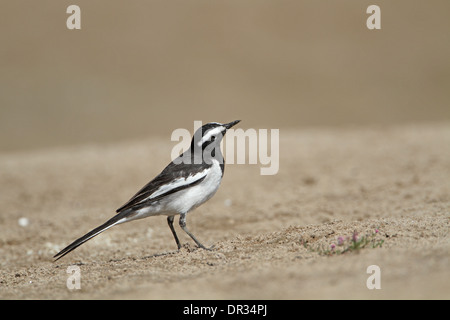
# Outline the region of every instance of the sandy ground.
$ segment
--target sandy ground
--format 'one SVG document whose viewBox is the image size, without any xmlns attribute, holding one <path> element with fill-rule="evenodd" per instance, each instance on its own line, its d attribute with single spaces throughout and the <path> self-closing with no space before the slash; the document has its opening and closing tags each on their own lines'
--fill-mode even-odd
<svg viewBox="0 0 450 320">
<path fill-rule="evenodd" d="M 260 176 L 259 165 L 227 165 L 221 188 L 214 198 L 188 216 L 188 227 L 203 243 L 216 246 L 214 251 L 198 250 L 190 238 L 178 231 L 184 247 L 178 252 L 164 216 L 133 222 L 110 229 L 57 262 L 52 262 L 52 255 L 76 238 L 110 218 L 115 210 L 164 167 L 169 160 L 172 145 L 159 138 L 111 144 L 76 146 L 0 154 L 1 211 L 0 220 L 0 298 L 5 299 L 129 299 L 311 299 L 450 298 L 449 242 L 450 192 L 450 122 L 374 127 L 322 128 L 280 131 L 280 170 L 276 176 Z M 375 240 L 384 242 L 381 248 L 366 248 L 338 255 L 321 255 L 342 237 L 350 237 L 355 230 L 359 237 L 376 232 Z M 67 267 L 74 264 L 80 267 L 81 290 L 69 290 L 66 285 Z M 381 289 L 369 290 L 366 285 L 369 265 L 378 265 L 381 271 Z M 21 217 L 28 218 L 28 226 L 18 225 Z"/>
<path fill-rule="evenodd" d="M 235 299 L 386 298 L 450 298 L 448 229 L 450 212 L 450 40 L 445 30 L 450 30 L 450 1 L 379 0 L 382 30 L 367 30 L 367 3 L 360 1 L 244 1 L 172 0 L 158 1 L 80 0 L 82 30 L 67 30 L 67 8 L 73 2 L 44 0 L 34 1 L 2 1 L 0 13 L 0 268 L 0 299 L 176 298 Z M 188 228 L 206 245 L 215 245 L 215 251 L 198 250 L 190 238 L 175 225 L 184 247 L 178 252 L 164 217 L 155 217 L 112 228 L 55 263 L 51 257 L 67 244 L 102 223 L 170 161 L 172 131 L 177 128 L 192 129 L 194 120 L 226 122 L 242 118 L 241 128 L 280 128 L 280 162 L 278 175 L 260 176 L 260 165 L 227 165 L 222 187 L 213 199 L 188 215 Z M 343 249 L 338 239 L 351 237 L 355 230 L 360 238 L 371 234 L 383 246 L 328 256 L 324 254 L 335 244 L 334 252 Z M 381 290 L 367 289 L 367 266 L 376 265 L 381 269 Z M 81 290 L 67 289 L 68 265 L 80 267 Z"/>
</svg>

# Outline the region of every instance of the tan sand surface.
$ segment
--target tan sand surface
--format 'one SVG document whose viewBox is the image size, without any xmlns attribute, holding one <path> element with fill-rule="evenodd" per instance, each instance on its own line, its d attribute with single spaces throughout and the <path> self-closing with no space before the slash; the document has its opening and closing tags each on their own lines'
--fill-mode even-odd
<svg viewBox="0 0 450 320">
<path fill-rule="evenodd" d="M 280 130 L 280 169 L 276 176 L 260 176 L 259 165 L 227 165 L 222 185 L 215 197 L 188 215 L 188 224 L 192 232 L 206 244 L 216 246 L 214 251 L 198 250 L 191 240 L 177 228 L 184 247 L 178 252 L 164 217 L 153 217 L 112 228 L 57 262 L 52 262 L 52 255 L 76 238 L 110 218 L 116 209 L 162 169 L 170 159 L 171 144 L 166 139 L 152 138 L 115 143 L 91 144 L 0 154 L 1 211 L 0 220 L 0 299 L 86 299 L 90 298 L 211 299 L 262 299 L 367 298 L 450 299 L 449 242 L 450 191 L 450 122 L 422 124 Z M 384 240 L 381 248 L 368 247 L 343 254 L 323 255 L 334 243 L 339 250 L 338 238 L 373 234 L 376 229 L 375 240 Z M 79 265 L 81 276 L 81 290 L 69 290 L 66 285 L 68 265 Z M 378 265 L 381 271 L 381 289 L 369 290 L 366 285 L 369 265 Z M 28 218 L 28 226 L 19 226 L 19 218 Z"/>
</svg>

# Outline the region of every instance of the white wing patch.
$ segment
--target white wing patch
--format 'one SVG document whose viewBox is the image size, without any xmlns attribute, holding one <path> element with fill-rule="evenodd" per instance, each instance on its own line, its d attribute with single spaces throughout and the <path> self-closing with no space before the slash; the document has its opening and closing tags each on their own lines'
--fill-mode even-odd
<svg viewBox="0 0 450 320">
<path fill-rule="evenodd" d="M 182 177 L 174 180 L 168 184 L 163 185 L 160 187 L 148 197 L 141 201 L 142 202 L 153 198 L 168 192 L 173 189 L 184 186 L 184 185 L 188 185 L 200 179 L 201 179 L 207 175 L 208 169 L 207 169 L 186 178 Z"/>
</svg>

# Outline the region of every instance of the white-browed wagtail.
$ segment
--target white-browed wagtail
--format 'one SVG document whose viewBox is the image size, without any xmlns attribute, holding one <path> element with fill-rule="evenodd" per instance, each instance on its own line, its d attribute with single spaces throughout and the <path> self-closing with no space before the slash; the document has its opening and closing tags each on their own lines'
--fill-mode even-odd
<svg viewBox="0 0 450 320">
<path fill-rule="evenodd" d="M 207 123 L 197 130 L 191 142 L 190 148 L 169 164 L 162 172 L 146 185 L 121 207 L 116 210 L 117 214 L 106 222 L 73 242 L 55 255 L 56 261 L 87 241 L 113 226 L 138 219 L 159 215 L 166 215 L 169 226 L 179 250 L 181 246 L 173 225 L 174 217 L 180 214 L 179 225 L 195 242 L 200 247 L 207 250 L 186 227 L 186 214 L 208 200 L 217 192 L 224 173 L 224 159 L 220 149 L 220 142 L 228 129 L 241 121 L 237 120 L 226 124 L 214 123 Z"/>
</svg>

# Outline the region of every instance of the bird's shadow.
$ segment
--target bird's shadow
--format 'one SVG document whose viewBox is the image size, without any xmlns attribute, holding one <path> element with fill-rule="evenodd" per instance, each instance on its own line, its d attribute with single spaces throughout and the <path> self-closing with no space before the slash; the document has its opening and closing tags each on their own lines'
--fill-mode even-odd
<svg viewBox="0 0 450 320">
<path fill-rule="evenodd" d="M 108 263 L 112 263 L 121 262 L 128 260 L 139 261 L 148 260 L 154 258 L 174 255 L 178 254 L 183 250 L 177 250 L 164 252 L 160 252 L 152 254 L 147 256 L 135 257 L 130 257 L 130 256 L 117 259 L 110 259 L 106 262 Z M 193 247 L 188 244 L 186 244 L 181 247 L 188 252 L 193 252 L 197 250 L 202 250 L 202 248 L 197 247 Z M 78 261 L 74 263 L 71 264 L 74 265 L 80 266 L 84 265 L 88 265 L 89 263 Z M 209 248 L 206 248 L 207 251 L 214 251 L 215 247 L 214 245 Z M 59 268 L 59 265 L 55 266 Z"/>
<path fill-rule="evenodd" d="M 138 258 L 141 260 L 146 260 L 158 257 L 165 256 L 174 255 L 179 253 L 181 251 L 177 250 L 176 251 L 164 252 L 156 253 L 151 255 L 145 256 Z"/>
<path fill-rule="evenodd" d="M 114 262 L 122 262 L 126 260 L 130 260 L 130 259 L 134 261 L 142 260 L 146 260 L 158 257 L 165 256 L 174 255 L 178 253 L 180 251 L 169 251 L 171 252 L 166 252 L 156 253 L 151 255 L 139 257 L 125 257 L 118 259 L 112 259 L 108 260 L 109 263 Z"/>
<path fill-rule="evenodd" d="M 183 250 L 180 249 L 173 251 L 156 253 L 151 255 L 145 256 L 138 258 L 135 259 L 137 260 L 146 260 L 158 257 L 174 255 L 179 253 Z M 203 249 L 197 246 L 193 248 L 188 244 L 186 244 L 181 247 L 186 250 L 188 251 L 186 252 L 193 252 L 197 250 L 201 250 Z M 202 248 L 205 250 L 210 251 L 214 251 L 215 249 L 215 245 L 214 245 L 209 248 Z"/>
</svg>

